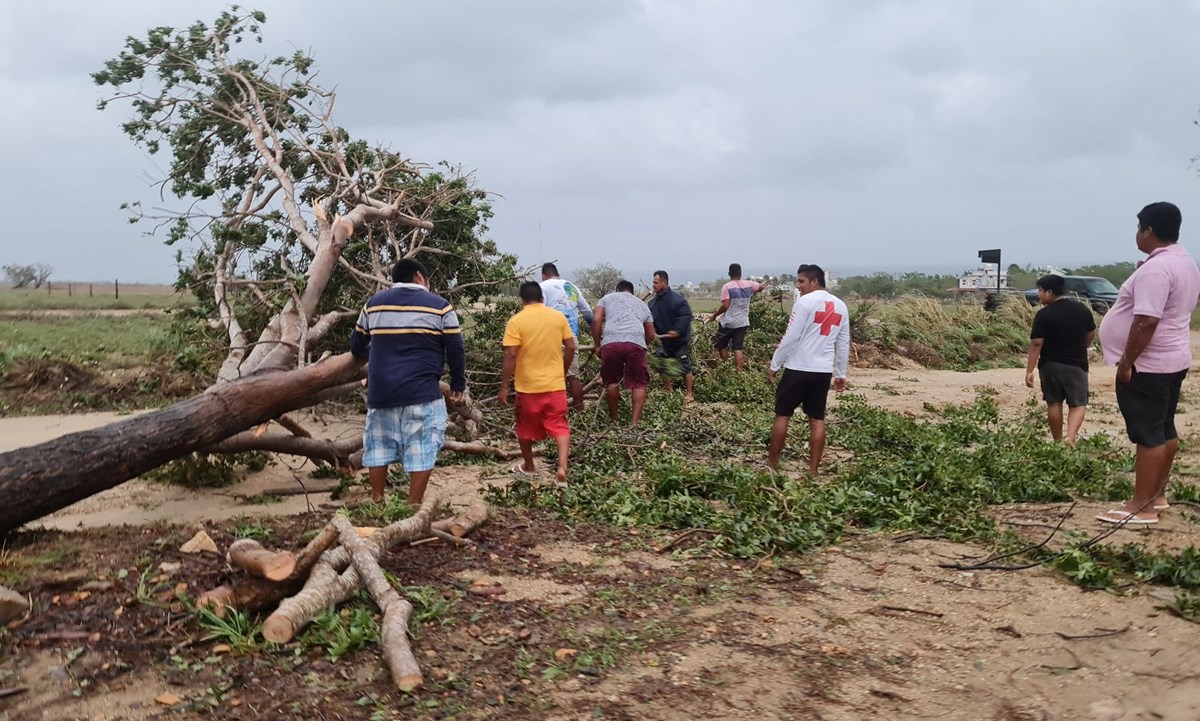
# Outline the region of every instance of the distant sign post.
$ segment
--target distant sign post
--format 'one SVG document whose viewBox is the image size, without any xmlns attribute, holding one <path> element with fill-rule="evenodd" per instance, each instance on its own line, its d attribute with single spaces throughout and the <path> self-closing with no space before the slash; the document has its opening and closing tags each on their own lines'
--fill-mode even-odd
<svg viewBox="0 0 1200 721">
<path fill-rule="evenodd" d="M 1001 249 L 989 249 L 987 250 L 979 250 L 978 255 L 981 263 L 994 263 L 997 267 L 997 303 L 999 300 L 999 295 L 1001 291 Z"/>
</svg>

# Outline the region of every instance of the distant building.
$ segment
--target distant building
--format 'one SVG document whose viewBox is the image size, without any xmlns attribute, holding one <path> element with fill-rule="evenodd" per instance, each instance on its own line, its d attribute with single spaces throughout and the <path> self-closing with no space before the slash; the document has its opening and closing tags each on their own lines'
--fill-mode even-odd
<svg viewBox="0 0 1200 721">
<path fill-rule="evenodd" d="M 997 288 L 997 273 L 999 273 L 999 285 L 1000 289 L 1009 288 L 1007 271 L 1000 271 L 996 265 L 988 264 L 959 277 L 959 291 L 965 291 L 981 289 L 985 290 Z"/>
</svg>

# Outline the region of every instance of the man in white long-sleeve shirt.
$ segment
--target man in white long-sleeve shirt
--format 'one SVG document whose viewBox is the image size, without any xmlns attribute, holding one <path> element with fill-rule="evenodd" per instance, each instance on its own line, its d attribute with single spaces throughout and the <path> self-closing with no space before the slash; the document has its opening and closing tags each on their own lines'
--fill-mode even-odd
<svg viewBox="0 0 1200 721">
<path fill-rule="evenodd" d="M 790 420 L 796 409 L 800 407 L 809 419 L 810 433 L 810 473 L 816 476 L 825 444 L 825 410 L 830 385 L 838 392 L 844 390 L 850 347 L 849 313 L 845 303 L 825 290 L 825 272 L 817 265 L 802 265 L 797 269 L 796 284 L 799 293 L 786 331 L 771 361 L 768 380 L 774 384 L 778 370 L 783 369 L 776 391 L 775 410 L 776 418 L 772 428 L 769 447 L 768 467 L 777 470 L 779 457 L 785 444 Z"/>
</svg>

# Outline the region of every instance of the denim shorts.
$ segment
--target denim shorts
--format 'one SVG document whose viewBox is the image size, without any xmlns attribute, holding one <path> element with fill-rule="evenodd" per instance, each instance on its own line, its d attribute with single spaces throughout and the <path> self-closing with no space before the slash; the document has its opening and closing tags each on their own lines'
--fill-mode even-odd
<svg viewBox="0 0 1200 721">
<path fill-rule="evenodd" d="M 444 445 L 447 420 L 447 411 L 443 398 L 428 403 L 384 408 L 368 408 L 364 434 L 363 467 L 378 467 L 400 462 L 407 473 L 431 470 L 435 464 L 438 453 Z"/>
</svg>

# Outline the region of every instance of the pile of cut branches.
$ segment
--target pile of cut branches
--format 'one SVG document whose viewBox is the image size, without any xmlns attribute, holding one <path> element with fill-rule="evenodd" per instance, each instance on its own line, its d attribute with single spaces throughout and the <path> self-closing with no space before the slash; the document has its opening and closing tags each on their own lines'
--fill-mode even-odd
<svg viewBox="0 0 1200 721">
<path fill-rule="evenodd" d="M 421 686 L 424 680 L 408 640 L 407 627 L 413 608 L 390 583 L 378 563 L 382 554 L 394 548 L 440 538 L 458 544 L 471 544 L 465 537 L 487 521 L 490 509 L 482 501 L 471 504 L 463 514 L 433 521 L 441 502 L 431 492 L 414 515 L 382 527 L 354 527 L 345 515 L 335 515 L 299 553 L 269 551 L 251 539 L 241 539 L 231 544 L 226 557 L 230 566 L 247 574 L 201 595 L 196 604 L 223 618 L 229 609 L 256 612 L 275 607 L 263 624 L 263 637 L 272 642 L 287 643 L 326 608 L 348 602 L 360 588 L 365 588 L 382 611 L 381 647 L 397 688 L 407 692 Z"/>
</svg>

